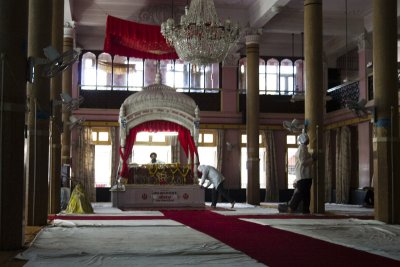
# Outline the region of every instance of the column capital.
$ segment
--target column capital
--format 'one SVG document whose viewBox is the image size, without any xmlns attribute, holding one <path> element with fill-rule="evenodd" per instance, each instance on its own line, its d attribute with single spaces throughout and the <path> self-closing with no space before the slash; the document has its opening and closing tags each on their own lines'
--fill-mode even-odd
<svg viewBox="0 0 400 267">
<path fill-rule="evenodd" d="M 245 41 L 246 45 L 249 44 L 253 43 L 258 44 L 259 42 L 260 37 L 262 33 L 262 28 L 253 28 L 247 27 L 242 30 L 241 35 L 245 37 Z"/>
<path fill-rule="evenodd" d="M 244 38 L 246 38 L 246 45 L 253 44 L 259 44 L 260 40 L 260 35 L 258 34 L 254 34 L 252 35 L 248 35 Z"/>
<path fill-rule="evenodd" d="M 64 24 L 64 37 L 74 38 L 75 36 L 75 21 L 65 21 Z"/>
</svg>

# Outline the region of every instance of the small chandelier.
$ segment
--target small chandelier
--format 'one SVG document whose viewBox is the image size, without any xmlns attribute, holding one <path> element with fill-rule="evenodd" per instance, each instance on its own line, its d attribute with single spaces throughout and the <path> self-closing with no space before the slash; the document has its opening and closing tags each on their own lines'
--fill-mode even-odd
<svg viewBox="0 0 400 267">
<path fill-rule="evenodd" d="M 180 59 L 195 65 L 205 65 L 222 62 L 225 58 L 231 48 L 239 38 L 239 28 L 237 24 L 227 20 L 223 23 L 220 22 L 216 12 L 213 0 L 192 0 L 189 8 L 185 6 L 185 15 L 181 16 L 180 24 L 175 24 L 173 17 L 169 19 L 161 24 L 161 32 L 166 39 L 168 44 L 174 47 Z"/>
</svg>

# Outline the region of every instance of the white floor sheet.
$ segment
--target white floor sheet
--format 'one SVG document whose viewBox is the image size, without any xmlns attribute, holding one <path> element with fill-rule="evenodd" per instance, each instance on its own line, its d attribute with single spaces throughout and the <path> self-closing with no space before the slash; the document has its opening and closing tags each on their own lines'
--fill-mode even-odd
<svg viewBox="0 0 400 267">
<path fill-rule="evenodd" d="M 52 266 L 63 267 L 98 266 L 105 267 L 134 266 L 265 266 L 244 254 L 226 245 L 211 237 L 172 220 L 62 220 L 56 219 L 53 225 L 44 228 L 37 236 L 30 248 L 18 255 L 17 258 L 28 260 L 26 267 Z M 117 215 L 122 213 L 111 208 L 94 205 L 97 215 Z M 163 216 L 159 211 L 140 211 L 136 212 L 127 212 L 122 215 L 153 216 Z"/>
<path fill-rule="evenodd" d="M 149 220 L 61 220 L 57 219 L 49 226 L 44 228 L 38 235 L 30 248 L 18 255 L 18 258 L 29 260 L 25 267 L 54 266 L 60 267 L 101 266 L 191 266 L 264 266 L 240 252 L 235 250 L 213 238 L 174 221 L 165 219 Z M 366 251 L 395 259 L 400 260 L 400 225 L 389 225 L 373 220 L 362 220 L 349 218 L 341 219 L 309 219 L 306 215 L 304 219 L 243 219 L 251 222 L 266 225 Z M 247 204 L 237 203 L 232 211 L 228 208 L 230 204 L 219 203 L 218 206 L 228 209 L 213 211 L 225 215 L 269 215 L 278 213 L 273 204 L 269 203 L 257 207 Z M 110 203 L 93 203 L 95 215 L 114 216 L 164 216 L 160 211 L 131 211 L 123 212 L 110 206 Z M 373 215 L 373 209 L 367 209 L 360 206 L 348 205 L 326 204 L 326 211 L 346 215 Z"/>
<path fill-rule="evenodd" d="M 244 219 L 244 220 L 264 225 L 268 225 L 276 228 L 308 236 L 333 243 L 354 248 L 398 260 L 400 260 L 400 225 L 388 225 L 378 221 L 372 220 L 344 219 Z"/>
</svg>

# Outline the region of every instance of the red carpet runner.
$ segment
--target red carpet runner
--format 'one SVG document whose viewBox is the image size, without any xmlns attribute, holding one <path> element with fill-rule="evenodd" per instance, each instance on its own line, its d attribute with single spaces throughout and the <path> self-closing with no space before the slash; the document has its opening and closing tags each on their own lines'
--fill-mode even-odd
<svg viewBox="0 0 400 267">
<path fill-rule="evenodd" d="M 272 267 L 277 266 L 288 266 L 292 267 L 303 266 L 364 266 L 383 266 L 387 267 L 392 266 L 400 266 L 400 262 L 387 258 L 361 251 L 290 232 L 273 228 L 273 227 L 242 221 L 237 218 L 222 215 L 209 211 L 173 211 L 162 211 L 167 218 L 177 221 L 217 239 L 237 250 L 241 251 L 260 262 Z"/>
</svg>

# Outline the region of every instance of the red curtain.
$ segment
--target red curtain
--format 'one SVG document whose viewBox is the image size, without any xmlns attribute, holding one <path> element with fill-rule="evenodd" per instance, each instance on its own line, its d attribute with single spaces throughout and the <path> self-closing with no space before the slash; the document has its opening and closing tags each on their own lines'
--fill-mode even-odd
<svg viewBox="0 0 400 267">
<path fill-rule="evenodd" d="M 106 35 L 104 45 L 104 52 L 110 53 L 112 55 L 116 55 L 139 58 L 162 60 L 163 59 L 177 59 L 178 57 L 173 47 L 169 46 L 161 33 L 161 27 L 158 25 L 152 25 L 142 24 L 117 18 L 112 16 L 107 16 L 106 29 Z"/>
<path fill-rule="evenodd" d="M 157 132 L 161 131 L 166 132 L 178 132 L 178 139 L 184 151 L 186 156 L 190 155 L 193 160 L 195 153 L 198 159 L 198 152 L 193 139 L 191 135 L 190 130 L 178 124 L 172 122 L 159 120 L 145 122 L 129 130 L 129 134 L 126 138 L 126 142 L 125 147 L 120 147 L 120 155 L 123 162 L 122 164 L 122 168 L 119 175 L 122 177 L 128 177 L 129 173 L 128 164 L 128 159 L 132 151 L 133 146 L 135 142 L 137 133 L 142 131 L 153 132 Z"/>
</svg>

